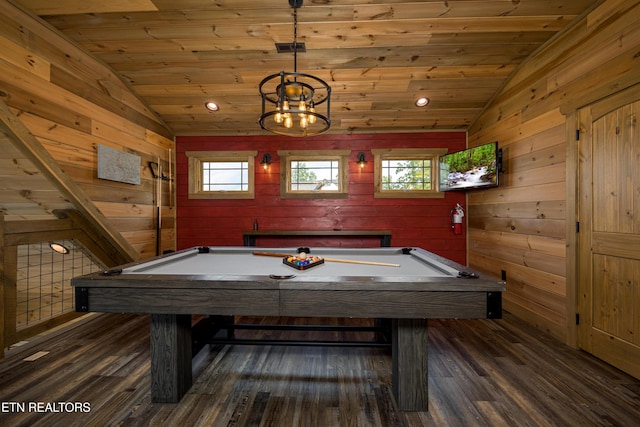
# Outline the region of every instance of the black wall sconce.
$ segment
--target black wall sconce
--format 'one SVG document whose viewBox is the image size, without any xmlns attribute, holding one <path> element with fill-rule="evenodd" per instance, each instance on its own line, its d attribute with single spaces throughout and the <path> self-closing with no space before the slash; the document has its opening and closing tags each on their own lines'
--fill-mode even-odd
<svg viewBox="0 0 640 427">
<path fill-rule="evenodd" d="M 357 163 L 360 167 L 361 169 L 364 168 L 367 163 L 365 153 L 363 152 L 359 152 L 357 155 Z"/>
<path fill-rule="evenodd" d="M 265 153 L 262 158 L 261 164 L 264 170 L 267 170 L 270 165 L 272 161 L 272 157 L 269 153 Z"/>
</svg>

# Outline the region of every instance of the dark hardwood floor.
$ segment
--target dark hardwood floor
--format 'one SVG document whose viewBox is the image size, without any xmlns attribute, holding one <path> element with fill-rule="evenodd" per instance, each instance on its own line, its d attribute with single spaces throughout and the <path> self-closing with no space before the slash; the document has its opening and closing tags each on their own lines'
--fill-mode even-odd
<svg viewBox="0 0 640 427">
<path fill-rule="evenodd" d="M 572 349 L 533 329 L 507 314 L 503 320 L 445 320 L 429 322 L 429 411 L 417 413 L 397 412 L 390 391 L 391 361 L 388 348 L 295 347 L 275 346 L 207 346 L 194 359 L 194 385 L 179 404 L 151 404 L 150 399 L 149 346 L 149 317 L 140 315 L 93 314 L 8 352 L 0 367 L 0 426 L 148 426 L 501 426 L 631 426 L 640 423 L 640 382 L 583 352 Z M 290 331 L 266 332 L 271 337 L 295 338 Z M 370 338 L 370 332 L 350 332 L 350 339 Z M 328 319 L 324 322 L 348 321 L 361 324 L 361 320 Z M 322 332 L 311 332 L 317 340 Z M 237 332 L 250 336 L 254 331 Z M 259 322 L 272 319 L 250 319 Z"/>
</svg>

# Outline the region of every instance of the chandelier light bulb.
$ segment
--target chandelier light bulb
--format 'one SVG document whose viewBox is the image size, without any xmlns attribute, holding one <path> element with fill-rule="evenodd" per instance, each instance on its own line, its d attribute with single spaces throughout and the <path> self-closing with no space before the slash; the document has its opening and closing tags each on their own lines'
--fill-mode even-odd
<svg viewBox="0 0 640 427">
<path fill-rule="evenodd" d="M 276 109 L 276 113 L 274 116 L 274 122 L 278 124 L 280 124 L 283 122 L 284 118 L 280 111 L 279 107 L 278 105 Z"/>
<path fill-rule="evenodd" d="M 293 125 L 293 121 L 289 112 L 284 116 L 286 116 L 284 120 L 284 127 L 288 129 L 292 128 Z"/>
</svg>

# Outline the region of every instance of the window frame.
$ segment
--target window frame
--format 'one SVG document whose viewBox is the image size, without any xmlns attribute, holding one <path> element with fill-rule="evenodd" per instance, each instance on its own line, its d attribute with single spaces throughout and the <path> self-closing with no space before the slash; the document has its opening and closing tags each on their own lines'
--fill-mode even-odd
<svg viewBox="0 0 640 427">
<path fill-rule="evenodd" d="M 351 150 L 279 150 L 278 153 L 281 161 L 280 182 L 280 193 L 282 198 L 334 199 L 348 198 L 348 160 Z M 290 190 L 291 178 L 291 161 L 338 161 L 339 176 L 338 191 L 320 191 L 314 192 L 306 190 Z"/>
<path fill-rule="evenodd" d="M 390 148 L 386 149 L 371 149 L 374 159 L 374 198 L 444 198 L 444 192 L 439 191 L 438 181 L 439 173 L 439 157 L 449 151 L 445 148 L 417 148 L 397 149 Z M 382 190 L 382 162 L 385 160 L 427 160 L 431 161 L 431 173 L 432 189 L 428 190 Z"/>
<path fill-rule="evenodd" d="M 185 153 L 188 159 L 188 199 L 255 199 L 255 158 L 258 151 L 246 151 L 189 151 Z M 248 189 L 245 191 L 212 191 L 203 189 L 203 172 L 202 165 L 206 162 L 248 162 Z"/>
</svg>

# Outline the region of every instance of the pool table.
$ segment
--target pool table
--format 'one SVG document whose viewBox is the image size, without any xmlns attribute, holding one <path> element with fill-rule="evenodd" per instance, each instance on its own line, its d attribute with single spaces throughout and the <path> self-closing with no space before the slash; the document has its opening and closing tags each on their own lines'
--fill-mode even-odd
<svg viewBox="0 0 640 427">
<path fill-rule="evenodd" d="M 461 265 L 419 248 L 311 248 L 309 253 L 325 260 L 322 264 L 303 270 L 284 264 L 282 254 L 296 254 L 296 248 L 260 248 L 260 252 L 273 256 L 255 255 L 256 247 L 194 247 L 149 260 L 71 279 L 75 291 L 76 311 L 146 313 L 151 314 L 151 396 L 153 402 L 178 402 L 192 385 L 191 315 L 323 317 L 351 317 L 391 319 L 392 353 L 392 390 L 399 409 L 407 411 L 427 411 L 427 318 L 501 318 L 501 292 L 505 290 L 504 283 L 495 278 L 484 276 Z"/>
</svg>

